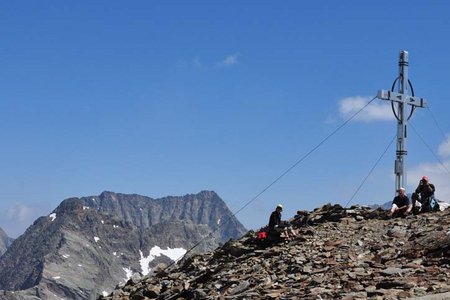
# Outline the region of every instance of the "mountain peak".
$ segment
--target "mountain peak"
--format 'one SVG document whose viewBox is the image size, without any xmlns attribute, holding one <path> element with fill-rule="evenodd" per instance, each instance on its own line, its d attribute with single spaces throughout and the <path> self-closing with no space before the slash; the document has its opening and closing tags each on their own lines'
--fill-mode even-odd
<svg viewBox="0 0 450 300">
<path fill-rule="evenodd" d="M 83 209 L 83 201 L 79 198 L 69 198 L 60 203 L 60 205 L 53 211 L 56 213 L 61 213 L 63 214 L 72 212 L 77 211 L 82 211 Z"/>
</svg>

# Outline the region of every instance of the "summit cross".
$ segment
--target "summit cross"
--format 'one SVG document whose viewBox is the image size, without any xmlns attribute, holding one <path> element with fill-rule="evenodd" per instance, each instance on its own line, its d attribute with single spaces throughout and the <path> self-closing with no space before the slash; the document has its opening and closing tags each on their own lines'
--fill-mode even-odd
<svg viewBox="0 0 450 300">
<path fill-rule="evenodd" d="M 397 194 L 401 186 L 403 187 L 407 184 L 407 179 L 405 163 L 407 152 L 407 122 L 411 117 L 416 107 L 426 107 L 426 100 L 422 98 L 414 96 L 414 91 L 411 83 L 409 80 L 408 75 L 409 55 L 407 51 L 401 51 L 399 61 L 399 75 L 395 80 L 390 91 L 388 90 L 379 90 L 377 96 L 378 99 L 391 101 L 392 110 L 397 120 L 397 141 L 396 158 L 394 168 L 394 172 L 396 176 L 395 188 Z M 394 92 L 395 85 L 399 80 L 399 87 L 398 92 Z M 406 112 L 406 105 L 410 105 L 411 109 L 408 116 Z M 408 86 L 410 87 L 411 95 L 408 94 L 409 91 Z M 397 107 L 396 111 L 394 107 L 395 103 Z"/>
</svg>

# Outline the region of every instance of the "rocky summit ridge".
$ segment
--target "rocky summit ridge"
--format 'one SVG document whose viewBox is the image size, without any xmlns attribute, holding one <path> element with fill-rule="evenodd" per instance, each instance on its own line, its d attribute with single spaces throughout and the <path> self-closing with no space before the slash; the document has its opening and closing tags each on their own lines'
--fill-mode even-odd
<svg viewBox="0 0 450 300">
<path fill-rule="evenodd" d="M 39 218 L 27 229 L 25 233 L 14 241 L 0 258 L 0 291 L 0 299 L 59 299 L 96 299 L 99 295 L 111 292 L 117 283 L 127 281 L 133 273 L 150 274 L 155 265 L 162 262 L 168 263 L 180 257 L 191 247 L 205 236 L 211 236 L 195 250 L 205 251 L 214 249 L 231 238 L 241 237 L 247 231 L 233 215 L 224 202 L 214 191 L 203 191 L 196 194 L 155 199 L 139 195 L 104 192 L 98 196 L 65 199 L 51 214 Z"/>
<path fill-rule="evenodd" d="M 6 253 L 7 248 L 10 246 L 14 239 L 9 237 L 8 236 L 2 228 L 0 228 L 0 256 L 2 256 L 5 251 Z"/>
<path fill-rule="evenodd" d="M 428 299 L 450 299 L 450 210 L 409 216 L 405 218 L 389 218 L 384 210 L 358 206 L 345 209 L 338 205 L 326 205 L 311 212 L 300 211 L 292 223 L 299 233 L 293 240 L 268 246 L 257 242 L 255 232 L 251 231 L 239 239 L 232 239 L 214 251 L 185 258 L 177 264 L 168 267 L 160 266 L 159 272 L 151 276 L 135 277 L 120 285 L 108 296 L 100 297 L 104 300 L 183 299 L 403 299 L 407 298 Z"/>
</svg>

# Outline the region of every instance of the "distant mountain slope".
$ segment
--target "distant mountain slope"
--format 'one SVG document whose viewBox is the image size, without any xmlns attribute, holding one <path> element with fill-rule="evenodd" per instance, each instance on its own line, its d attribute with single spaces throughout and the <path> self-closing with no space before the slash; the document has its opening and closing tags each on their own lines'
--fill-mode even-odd
<svg viewBox="0 0 450 300">
<path fill-rule="evenodd" d="M 0 259 L 0 289 L 12 291 L 27 290 L 22 292 L 3 292 L 1 299 L 32 299 L 31 295 L 47 299 L 94 299 L 100 294 L 108 292 L 119 282 L 125 283 L 134 272 L 148 273 L 159 261 L 168 262 L 181 256 L 192 246 L 214 230 L 216 231 L 206 242 L 200 245 L 198 251 L 210 250 L 232 237 L 238 237 L 245 233 L 245 229 L 228 209 L 223 201 L 216 193 L 204 191 L 195 195 L 187 195 L 183 197 L 170 197 L 155 199 L 138 195 L 130 195 L 105 192 L 98 196 L 66 199 L 48 216 L 37 219 L 20 238 L 15 241 Z M 219 223 L 229 219 L 231 221 L 216 229 Z"/>
<path fill-rule="evenodd" d="M 11 238 L 7 236 L 7 235 L 1 227 L 0 230 L 0 256 L 1 256 L 5 253 L 7 249 L 11 244 L 14 239 Z"/>
<path fill-rule="evenodd" d="M 386 202 L 382 204 L 376 204 L 370 205 L 368 206 L 374 209 L 379 208 L 385 209 L 383 210 L 388 210 L 390 209 L 392 205 L 392 201 L 387 201 L 389 202 Z"/>
</svg>

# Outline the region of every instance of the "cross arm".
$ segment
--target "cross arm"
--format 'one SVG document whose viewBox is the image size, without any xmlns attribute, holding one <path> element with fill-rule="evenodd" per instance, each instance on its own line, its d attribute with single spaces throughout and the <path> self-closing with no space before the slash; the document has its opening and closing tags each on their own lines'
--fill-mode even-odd
<svg viewBox="0 0 450 300">
<path fill-rule="evenodd" d="M 426 99 L 418 97 L 406 95 L 386 90 L 379 90 L 377 96 L 377 98 L 384 100 L 399 102 L 408 104 L 413 106 L 422 107 L 426 107 L 427 103 Z"/>
</svg>

